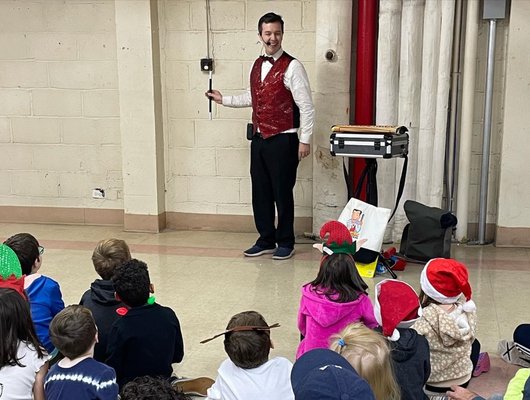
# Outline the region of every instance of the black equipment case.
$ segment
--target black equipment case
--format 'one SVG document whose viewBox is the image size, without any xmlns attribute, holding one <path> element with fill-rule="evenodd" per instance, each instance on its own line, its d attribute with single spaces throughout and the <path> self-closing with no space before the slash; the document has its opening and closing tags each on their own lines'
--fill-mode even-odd
<svg viewBox="0 0 530 400">
<path fill-rule="evenodd" d="M 406 157 L 408 153 L 409 137 L 407 128 L 403 126 L 376 126 L 354 125 L 334 125 L 332 128 L 332 133 L 330 137 L 330 151 L 333 156 L 340 156 L 358 158 L 385 158 Z"/>
</svg>

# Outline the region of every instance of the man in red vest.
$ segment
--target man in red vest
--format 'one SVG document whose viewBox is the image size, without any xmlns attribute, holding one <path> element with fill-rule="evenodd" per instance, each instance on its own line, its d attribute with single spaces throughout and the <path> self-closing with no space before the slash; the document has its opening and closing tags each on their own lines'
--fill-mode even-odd
<svg viewBox="0 0 530 400">
<path fill-rule="evenodd" d="M 245 92 L 236 96 L 223 96 L 217 89 L 205 94 L 219 104 L 230 107 L 252 107 L 253 135 L 251 145 L 251 162 L 252 202 L 255 224 L 260 236 L 254 246 L 244 251 L 245 256 L 254 257 L 273 253 L 273 259 L 281 260 L 291 258 L 294 254 L 294 200 L 293 191 L 296 181 L 296 172 L 299 161 L 310 154 L 310 141 L 313 129 L 314 111 L 307 74 L 302 64 L 284 51 L 281 46 L 284 32 L 284 23 L 281 17 L 274 13 L 267 13 L 261 17 L 258 23 L 258 35 L 263 44 L 266 55 L 259 57 L 254 63 L 250 73 L 250 88 Z M 275 207 L 278 215 L 278 224 L 275 226 Z"/>
</svg>

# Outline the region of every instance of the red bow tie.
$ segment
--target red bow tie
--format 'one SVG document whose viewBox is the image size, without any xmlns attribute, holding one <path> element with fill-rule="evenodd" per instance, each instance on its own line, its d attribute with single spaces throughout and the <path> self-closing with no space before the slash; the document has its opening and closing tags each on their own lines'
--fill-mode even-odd
<svg viewBox="0 0 530 400">
<path fill-rule="evenodd" d="M 264 61 L 267 61 L 270 62 L 273 66 L 275 62 L 275 59 L 273 57 L 269 56 L 260 56 L 262 57 Z"/>
</svg>

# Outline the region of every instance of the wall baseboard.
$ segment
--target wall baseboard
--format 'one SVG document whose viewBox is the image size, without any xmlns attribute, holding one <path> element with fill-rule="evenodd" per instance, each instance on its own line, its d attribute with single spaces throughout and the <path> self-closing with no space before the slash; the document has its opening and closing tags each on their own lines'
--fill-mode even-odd
<svg viewBox="0 0 530 400">
<path fill-rule="evenodd" d="M 253 216 L 249 215 L 235 215 L 203 214 L 172 212 L 166 212 L 159 215 L 149 215 L 127 214 L 121 209 L 78 208 L 58 207 L 5 206 L 4 206 L 0 206 L 0 222 L 11 223 L 82 225 L 121 226 L 125 231 L 138 232 L 149 232 L 156 233 L 165 230 L 191 230 L 237 232 L 256 233 Z M 312 217 L 295 217 L 295 233 L 300 234 L 312 231 Z"/>
<path fill-rule="evenodd" d="M 495 245 L 498 247 L 521 247 L 530 248 L 530 228 L 526 227 L 505 227 L 497 226 L 496 233 L 496 241 Z"/>
<path fill-rule="evenodd" d="M 106 209 L 84 208 L 21 206 L 0 206 L 0 222 L 19 223 L 50 224 L 83 225 L 120 226 L 123 226 L 124 214 L 123 209 Z"/>
</svg>

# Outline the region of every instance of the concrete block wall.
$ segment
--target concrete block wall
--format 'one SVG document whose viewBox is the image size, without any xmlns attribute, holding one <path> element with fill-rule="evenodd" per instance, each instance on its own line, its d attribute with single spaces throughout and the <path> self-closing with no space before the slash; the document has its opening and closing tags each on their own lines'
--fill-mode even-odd
<svg viewBox="0 0 530 400">
<path fill-rule="evenodd" d="M 121 154 L 114 4 L 113 0 L 84 1 L 72 0 L 15 0 L 0 2 L 0 153 L 0 204 L 10 206 L 39 206 L 123 209 L 122 192 Z M 104 201 L 91 199 L 91 190 L 96 187 L 105 188 L 107 197 Z"/>
<path fill-rule="evenodd" d="M 251 108 L 234 109 L 213 105 L 213 120 L 208 120 L 208 102 L 204 95 L 208 87 L 208 74 L 201 71 L 199 60 L 207 56 L 207 42 L 206 25 L 207 17 L 206 2 L 202 0 L 159 0 L 159 13 L 161 36 L 162 80 L 165 103 L 166 149 L 166 212 L 241 215 L 252 215 L 249 170 L 249 143 L 245 137 L 247 123 L 251 117 Z M 310 80 L 314 82 L 316 0 L 263 1 L 241 0 L 211 0 L 210 5 L 210 55 L 214 60 L 213 87 L 225 94 L 237 94 L 247 88 L 249 71 L 253 62 L 263 51 L 257 35 L 257 22 L 260 16 L 270 11 L 281 14 L 285 22 L 284 49 L 302 61 L 308 72 Z M 295 213 L 297 217 L 312 217 L 312 162 L 309 156 L 300 164 L 295 192 Z"/>
</svg>

